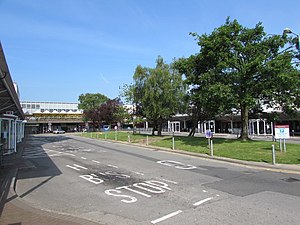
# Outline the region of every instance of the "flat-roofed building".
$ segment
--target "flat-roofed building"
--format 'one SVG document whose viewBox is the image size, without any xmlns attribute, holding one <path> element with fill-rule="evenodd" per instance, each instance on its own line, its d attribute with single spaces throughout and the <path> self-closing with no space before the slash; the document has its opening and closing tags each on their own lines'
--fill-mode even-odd
<svg viewBox="0 0 300 225">
<path fill-rule="evenodd" d="M 65 132 L 77 131 L 81 131 L 85 125 L 82 118 L 83 111 L 78 108 L 78 103 L 57 102 L 27 101 L 21 101 L 21 106 L 25 115 L 27 122 L 28 132 L 33 133 L 41 133 L 52 132 L 53 130 L 60 129 L 67 131 Z"/>
</svg>

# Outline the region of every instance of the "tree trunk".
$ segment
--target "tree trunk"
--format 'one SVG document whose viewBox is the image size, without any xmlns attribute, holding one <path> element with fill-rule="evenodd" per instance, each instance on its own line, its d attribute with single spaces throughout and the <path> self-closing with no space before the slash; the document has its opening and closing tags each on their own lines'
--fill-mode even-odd
<svg viewBox="0 0 300 225">
<path fill-rule="evenodd" d="M 247 105 L 243 104 L 242 103 L 241 110 L 241 116 L 242 126 L 241 135 L 239 139 L 244 140 L 242 141 L 246 141 L 249 140 L 248 133 L 249 114 L 249 110 Z"/>
<path fill-rule="evenodd" d="M 158 136 L 161 136 L 162 134 L 162 123 L 159 123 L 158 128 Z"/>
<path fill-rule="evenodd" d="M 193 122 L 193 126 L 188 136 L 192 136 L 192 138 L 195 134 L 196 127 L 198 124 L 198 120 L 194 120 Z"/>
<path fill-rule="evenodd" d="M 93 126 L 92 131 L 95 132 L 95 128 L 96 124 L 95 120 L 92 121 Z"/>
<path fill-rule="evenodd" d="M 156 129 L 157 131 L 157 122 L 155 121 L 154 120 L 152 132 L 152 136 L 156 135 L 155 134 Z"/>
</svg>

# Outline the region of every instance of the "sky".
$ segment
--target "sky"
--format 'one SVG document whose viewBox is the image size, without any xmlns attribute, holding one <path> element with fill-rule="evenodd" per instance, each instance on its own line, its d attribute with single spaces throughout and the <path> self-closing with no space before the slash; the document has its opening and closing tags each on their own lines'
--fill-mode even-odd
<svg viewBox="0 0 300 225">
<path fill-rule="evenodd" d="M 296 33 L 300 33 L 300 7 L 299 0 L 226 0 L 222 1 L 202 0 L 0 0 L 0 38 L 12 79 L 18 84 L 21 101 L 78 102 L 79 95 L 87 93 L 100 93 L 112 99 L 120 95 L 123 85 L 132 83 L 135 69 L 138 65 L 145 67 L 155 67 L 155 62 L 158 56 L 162 56 L 166 63 L 171 63 L 174 58 L 187 57 L 200 51 L 193 37 L 188 33 L 209 34 L 216 28 L 224 24 L 227 17 L 235 19 L 242 25 L 252 29 L 258 22 L 262 22 L 267 34 L 281 34 L 284 28 L 289 27 Z"/>
</svg>

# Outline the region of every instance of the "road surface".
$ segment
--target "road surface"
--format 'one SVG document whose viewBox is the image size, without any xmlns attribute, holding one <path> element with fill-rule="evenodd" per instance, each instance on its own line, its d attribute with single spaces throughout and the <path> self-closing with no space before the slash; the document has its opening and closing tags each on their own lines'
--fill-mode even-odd
<svg viewBox="0 0 300 225">
<path fill-rule="evenodd" d="M 19 196 L 31 205 L 44 210 L 73 215 L 104 224 L 119 225 L 156 224 L 163 225 L 170 224 L 174 225 L 197 224 L 286 224 L 299 224 L 300 218 L 300 175 L 295 174 L 277 173 L 264 170 L 253 169 L 238 165 L 207 159 L 171 153 L 147 148 L 85 138 L 73 135 L 65 135 L 43 134 L 30 136 L 22 157 L 29 160 L 35 165 L 36 169 L 19 170 L 16 189 Z"/>
</svg>

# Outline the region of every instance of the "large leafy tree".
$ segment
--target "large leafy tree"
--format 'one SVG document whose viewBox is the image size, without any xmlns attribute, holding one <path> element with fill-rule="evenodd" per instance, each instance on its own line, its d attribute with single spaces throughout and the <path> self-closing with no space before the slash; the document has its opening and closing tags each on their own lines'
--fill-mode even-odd
<svg viewBox="0 0 300 225">
<path fill-rule="evenodd" d="M 102 94 L 98 93 L 87 93 L 85 94 L 81 94 L 78 99 L 79 101 L 79 103 L 78 108 L 84 110 L 88 110 L 95 109 L 101 104 L 105 102 L 110 99 L 108 97 Z"/>
<path fill-rule="evenodd" d="M 198 126 L 198 122 L 204 122 L 202 121 L 213 119 L 217 115 L 227 112 L 230 107 L 229 101 L 231 94 L 230 90 L 223 83 L 216 81 L 213 85 L 209 73 L 205 75 L 203 74 L 207 71 L 205 67 L 200 67 L 204 65 L 202 65 L 202 58 L 201 54 L 196 54 L 198 55 L 193 55 L 188 58 L 183 58 L 179 59 L 175 62 L 175 66 L 181 73 L 186 75 L 186 79 L 185 82 L 191 87 L 186 96 L 186 101 L 190 104 L 187 111 L 192 122 L 192 128 L 190 131 L 189 136 L 194 136 L 196 127 Z M 203 75 L 201 82 L 197 76 L 200 76 Z M 227 104 L 224 102 L 227 98 Z"/>
<path fill-rule="evenodd" d="M 102 94 L 98 93 L 88 93 L 84 94 L 81 94 L 79 97 L 79 103 L 78 108 L 83 110 L 83 116 L 85 121 L 92 121 L 93 125 L 93 129 L 98 126 L 101 122 L 99 119 L 99 113 L 98 109 L 101 104 L 106 102 L 110 99 L 108 97 Z"/>
<path fill-rule="evenodd" d="M 286 111 L 291 111 L 296 108 L 299 103 L 297 100 L 300 96 L 299 89 L 299 73 L 291 63 L 295 55 L 293 51 L 283 49 L 290 40 L 286 36 L 274 35 L 266 35 L 263 27 L 260 22 L 253 28 L 247 28 L 242 26 L 235 20 L 231 21 L 228 17 L 225 24 L 216 29 L 210 34 L 199 35 L 195 33 L 191 33 L 196 39 L 201 51 L 188 59 L 191 66 L 184 70 L 188 80 L 192 86 L 192 93 L 195 98 L 199 97 L 197 101 L 210 102 L 209 109 L 215 103 L 216 111 L 221 108 L 224 112 L 233 108 L 237 109 L 241 112 L 242 128 L 241 139 L 245 140 L 248 139 L 248 128 L 249 112 L 258 105 L 266 105 L 270 107 L 279 107 Z"/>
<path fill-rule="evenodd" d="M 154 68 L 143 67 L 139 65 L 136 69 L 133 77 L 134 83 L 130 85 L 126 85 L 124 89 L 124 95 L 128 101 L 134 104 L 135 113 L 137 116 L 146 117 L 148 121 L 153 122 L 153 135 L 156 129 L 161 136 L 162 126 L 163 122 L 167 121 L 172 115 L 184 110 L 185 106 L 184 97 L 186 93 L 186 87 L 183 81 L 182 77 L 174 67 L 165 63 L 162 57 L 158 57 L 156 63 L 156 67 Z"/>
</svg>

